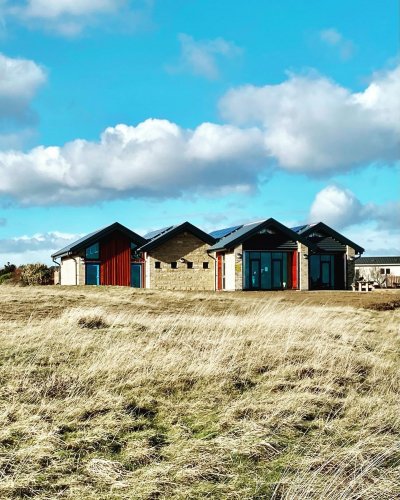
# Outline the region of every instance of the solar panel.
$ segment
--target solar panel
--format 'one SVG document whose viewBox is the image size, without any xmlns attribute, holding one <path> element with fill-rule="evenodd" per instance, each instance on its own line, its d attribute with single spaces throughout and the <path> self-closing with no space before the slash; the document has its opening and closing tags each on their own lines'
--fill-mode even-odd
<svg viewBox="0 0 400 500">
<path fill-rule="evenodd" d="M 220 239 L 228 235 L 233 232 L 242 227 L 242 225 L 237 225 L 239 226 L 235 226 L 227 228 L 217 230 L 213 231 L 210 233 L 209 234 L 216 239 Z"/>
<path fill-rule="evenodd" d="M 172 226 L 168 226 L 157 230 L 152 231 L 144 235 L 144 238 L 148 240 L 151 240 L 155 238 L 165 232 L 172 228 Z"/>
<path fill-rule="evenodd" d="M 307 228 L 307 223 L 305 226 L 304 224 L 299 226 L 293 227 L 292 226 L 291 230 L 297 233 L 304 229 L 306 226 Z"/>
</svg>

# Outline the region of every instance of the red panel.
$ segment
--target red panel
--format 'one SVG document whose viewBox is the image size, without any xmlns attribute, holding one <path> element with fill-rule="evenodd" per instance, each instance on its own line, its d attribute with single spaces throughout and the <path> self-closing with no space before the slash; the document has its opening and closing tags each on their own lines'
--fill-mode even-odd
<svg viewBox="0 0 400 500">
<path fill-rule="evenodd" d="M 291 271 L 292 285 L 292 289 L 297 289 L 298 285 L 298 269 L 297 271 L 298 265 L 297 266 L 298 260 L 298 253 L 299 252 L 295 251 L 292 254 L 292 262 Z"/>
<path fill-rule="evenodd" d="M 100 257 L 101 261 L 100 272 L 100 279 L 101 285 L 109 285 L 130 286 L 130 267 L 131 257 L 130 240 L 120 233 L 116 232 L 100 242 Z"/>
<path fill-rule="evenodd" d="M 223 270 L 223 256 L 222 254 L 218 254 L 217 257 L 217 288 L 218 290 L 222 290 L 222 286 Z"/>
</svg>

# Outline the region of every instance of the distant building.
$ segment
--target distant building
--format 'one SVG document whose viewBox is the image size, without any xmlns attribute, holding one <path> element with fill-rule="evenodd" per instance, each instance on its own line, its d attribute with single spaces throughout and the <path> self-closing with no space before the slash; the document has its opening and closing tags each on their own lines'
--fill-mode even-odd
<svg viewBox="0 0 400 500">
<path fill-rule="evenodd" d="M 96 231 L 53 254 L 52 258 L 59 266 L 59 281 L 61 285 L 115 285 L 154 289 L 189 290 L 278 290 L 286 289 L 299 290 L 337 290 L 350 289 L 355 275 L 355 263 L 364 249 L 323 223 L 311 224 L 290 228 L 271 218 L 264 220 L 217 230 L 209 234 L 188 222 L 160 229 L 147 234 L 143 237 L 118 223 Z"/>
<path fill-rule="evenodd" d="M 360 257 L 355 263 L 356 274 L 358 278 L 363 278 L 367 280 L 376 281 L 385 286 L 391 287 L 394 286 L 400 286 L 400 256 L 376 256 L 374 257 Z"/>
</svg>

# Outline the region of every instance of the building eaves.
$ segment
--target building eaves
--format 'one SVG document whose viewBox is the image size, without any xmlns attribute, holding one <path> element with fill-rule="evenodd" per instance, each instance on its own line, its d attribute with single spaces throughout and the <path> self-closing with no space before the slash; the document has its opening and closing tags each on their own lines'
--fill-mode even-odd
<svg viewBox="0 0 400 500">
<path fill-rule="evenodd" d="M 276 228 L 285 234 L 294 241 L 299 241 L 314 251 L 315 245 L 311 242 L 307 241 L 303 236 L 295 232 L 274 219 L 270 218 L 265 220 L 255 222 L 243 225 L 241 228 L 221 239 L 208 250 L 211 251 L 215 251 L 229 249 L 233 248 L 263 229 L 272 226 Z"/>
<path fill-rule="evenodd" d="M 308 228 L 301 231 L 302 236 L 307 238 L 309 234 L 310 234 L 314 231 L 322 230 L 324 231 L 342 244 L 347 245 L 354 249 L 357 253 L 361 254 L 366 250 L 350 240 L 340 233 L 339 233 L 329 226 L 322 222 L 319 222 L 314 224 L 310 224 Z"/>
<path fill-rule="evenodd" d="M 400 265 L 400 256 L 376 256 L 374 257 L 360 257 L 360 258 L 356 260 L 356 266 L 361 265 L 366 265 L 370 266 L 379 265 Z"/>
<path fill-rule="evenodd" d="M 209 244 L 209 245 L 213 245 L 216 241 L 213 237 L 208 234 L 192 224 L 186 221 L 180 224 L 171 227 L 167 230 L 163 232 L 149 241 L 148 241 L 137 250 L 142 251 L 150 251 L 169 240 L 175 236 L 184 232 L 189 232 L 201 240 Z"/>
<path fill-rule="evenodd" d="M 118 222 L 112 224 L 95 231 L 75 241 L 51 255 L 52 258 L 60 257 L 73 254 L 88 246 L 95 243 L 100 239 L 105 237 L 115 231 L 119 231 L 135 242 L 138 246 L 143 245 L 146 241 L 143 237 L 132 231 Z"/>
</svg>

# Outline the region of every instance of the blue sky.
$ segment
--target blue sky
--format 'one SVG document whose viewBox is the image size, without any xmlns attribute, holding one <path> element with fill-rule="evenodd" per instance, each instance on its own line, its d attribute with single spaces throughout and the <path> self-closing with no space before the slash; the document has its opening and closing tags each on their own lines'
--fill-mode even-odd
<svg viewBox="0 0 400 500">
<path fill-rule="evenodd" d="M 398 2 L 394 0 L 369 1 L 311 0 L 230 1 L 194 0 L 0 0 L 0 266 L 5 262 L 49 261 L 49 255 L 72 239 L 117 220 L 142 234 L 150 229 L 188 220 L 207 230 L 271 216 L 288 225 L 321 219 L 366 248 L 366 255 L 400 255 L 399 200 L 400 72 L 398 54 Z"/>
</svg>

